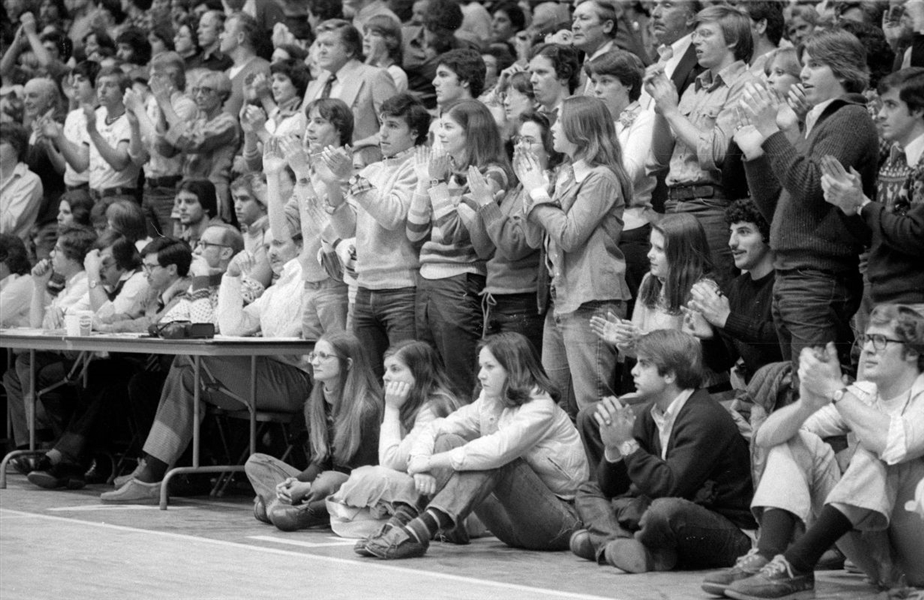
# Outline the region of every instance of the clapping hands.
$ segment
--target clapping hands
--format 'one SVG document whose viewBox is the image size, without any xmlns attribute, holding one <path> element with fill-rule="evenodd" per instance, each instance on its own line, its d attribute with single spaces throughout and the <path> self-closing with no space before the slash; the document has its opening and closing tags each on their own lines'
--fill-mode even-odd
<svg viewBox="0 0 924 600">
<path fill-rule="evenodd" d="M 617 346 L 630 346 L 635 344 L 641 333 L 638 327 L 629 320 L 619 319 L 613 312 L 608 312 L 606 318 L 599 316 L 593 316 L 590 321 L 591 330 L 599 337 L 609 344 Z"/>
</svg>

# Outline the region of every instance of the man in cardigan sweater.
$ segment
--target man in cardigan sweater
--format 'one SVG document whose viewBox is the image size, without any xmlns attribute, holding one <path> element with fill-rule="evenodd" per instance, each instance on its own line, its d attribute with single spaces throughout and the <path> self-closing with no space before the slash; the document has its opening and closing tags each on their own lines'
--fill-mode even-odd
<svg viewBox="0 0 924 600">
<path fill-rule="evenodd" d="M 766 90 L 749 85 L 740 104 L 755 126 L 740 128 L 735 138 L 745 155 L 745 169 L 754 202 L 771 225 L 770 244 L 776 256 L 773 311 L 783 355 L 797 364 L 802 349 L 835 341 L 842 364 L 848 364 L 853 336 L 849 321 L 858 308 L 863 288 L 857 261 L 867 234 L 860 219 L 846 216 L 823 200 L 821 158 L 831 155 L 847 168 L 854 167 L 859 171 L 865 194 L 873 194 L 878 154 L 878 133 L 865 107 L 854 103 L 850 94 L 862 91 L 866 85 L 865 49 L 853 35 L 843 31 L 827 31 L 811 37 L 802 51 L 802 78 L 807 102 L 813 107 L 806 117 L 805 137 L 792 141 L 778 124 L 777 108 Z"/>
<path fill-rule="evenodd" d="M 616 398 L 607 398 L 585 410 L 593 411 L 606 452 L 597 467 L 597 480 L 581 485 L 574 504 L 587 528 L 572 535 L 571 550 L 579 556 L 634 573 L 683 567 L 699 569 L 733 564 L 736 551 L 748 551 L 752 542 L 742 529 L 755 527 L 749 509 L 752 492 L 748 446 L 728 412 L 699 387 L 703 369 L 700 342 L 691 336 L 675 330 L 656 330 L 640 338 L 637 349 L 638 361 L 632 372 L 639 396 L 647 403 L 635 407 L 622 405 Z"/>
<path fill-rule="evenodd" d="M 889 75 L 880 82 L 879 91 L 883 105 L 879 112 L 883 138 L 894 143 L 890 156 L 880 170 L 875 203 L 865 196 L 857 177 L 831 163 L 822 179 L 826 200 L 841 209 L 846 216 L 859 215 L 873 234 L 867 269 L 869 305 L 887 302 L 909 305 L 924 312 L 924 264 L 921 259 L 924 249 L 924 144 L 924 68 L 912 67 Z"/>
</svg>

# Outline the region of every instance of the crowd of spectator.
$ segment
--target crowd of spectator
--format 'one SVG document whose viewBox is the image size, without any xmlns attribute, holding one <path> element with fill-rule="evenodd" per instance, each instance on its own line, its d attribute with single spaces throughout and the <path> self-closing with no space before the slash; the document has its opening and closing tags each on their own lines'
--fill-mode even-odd
<svg viewBox="0 0 924 600">
<path fill-rule="evenodd" d="M 69 317 L 89 313 L 97 333 L 141 333 L 187 322 L 211 324 L 220 336 L 300 337 L 312 346 L 307 355 L 259 357 L 252 383 L 249 357 L 205 357 L 195 372 L 190 357 L 103 355 L 91 359 L 85 385 L 71 385 L 74 354 L 49 352 L 11 354 L 3 379 L 15 448 L 27 447 L 34 388 L 44 390 L 34 414 L 45 455 L 13 461 L 34 485 L 75 489 L 105 478 L 94 459 L 124 427 L 143 440 L 137 467 L 100 496 L 104 502 L 153 502 L 170 467 L 181 462 L 194 430 L 194 397 L 223 408 L 238 408 L 255 383 L 257 409 L 304 415 L 306 461 L 289 465 L 267 449 L 247 460 L 256 518 L 286 531 L 326 525 L 357 541 L 356 553 L 385 560 L 422 556 L 436 535 L 458 545 L 488 531 L 513 548 L 563 551 L 631 573 L 676 569 L 724 569 L 705 576 L 703 590 L 735 598 L 795 598 L 811 592 L 818 562 L 843 555 L 880 587 L 924 586 L 924 103 L 924 0 L 577 0 L 570 2 L 519 0 L 4 0 L 0 27 L 0 328 L 64 329 Z M 920 515 L 904 509 L 916 496 Z"/>
</svg>

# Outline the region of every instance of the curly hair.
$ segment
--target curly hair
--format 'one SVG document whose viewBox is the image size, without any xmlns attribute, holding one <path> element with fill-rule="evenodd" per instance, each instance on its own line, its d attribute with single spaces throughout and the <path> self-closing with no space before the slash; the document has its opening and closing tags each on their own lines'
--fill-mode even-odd
<svg viewBox="0 0 924 600">
<path fill-rule="evenodd" d="M 769 224 L 753 202 L 749 199 L 739 199 L 726 208 L 724 217 L 726 223 L 730 226 L 736 223 L 751 223 L 756 225 L 765 243 L 769 243 L 770 232 L 770 228 Z"/>
</svg>

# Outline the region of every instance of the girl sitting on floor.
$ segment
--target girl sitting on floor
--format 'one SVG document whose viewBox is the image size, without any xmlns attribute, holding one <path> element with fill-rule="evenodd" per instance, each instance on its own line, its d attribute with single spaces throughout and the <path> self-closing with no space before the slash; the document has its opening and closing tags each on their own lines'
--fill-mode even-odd
<svg viewBox="0 0 924 600">
<path fill-rule="evenodd" d="M 384 376 L 385 408 L 379 440 L 378 466 L 365 466 L 355 469 L 348 480 L 328 502 L 334 531 L 344 537 L 362 537 L 378 528 L 381 520 L 392 514 L 399 503 L 414 504 L 417 499 L 413 478 L 406 473 L 411 448 L 425 427 L 437 419 L 445 417 L 462 405 L 455 394 L 438 354 L 429 344 L 417 341 L 405 341 L 392 346 L 384 355 L 385 372 Z"/>
<path fill-rule="evenodd" d="M 355 548 L 358 554 L 388 559 L 419 557 L 427 551 L 430 539 L 440 531 L 451 531 L 474 511 L 491 532 L 509 546 L 534 550 L 562 550 L 568 548 L 570 535 L 581 525 L 572 501 L 579 484 L 589 477 L 588 465 L 577 430 L 556 401 L 558 394 L 540 365 L 536 352 L 523 335 L 510 332 L 489 337 L 480 344 L 478 378 L 482 388 L 478 400 L 431 424 L 413 443 L 407 469 L 414 479 L 419 502 L 402 504 L 378 536 L 361 541 Z M 417 504 L 429 501 L 423 513 L 418 512 Z"/>
<path fill-rule="evenodd" d="M 351 470 L 360 466 L 376 464 L 382 409 L 381 392 L 365 353 L 356 337 L 348 333 L 338 332 L 321 337 L 309 357 L 313 373 L 314 388 L 305 406 L 305 417 L 308 428 L 311 462 L 305 470 L 301 471 L 273 457 L 259 453 L 252 455 L 245 464 L 245 471 L 256 492 L 254 514 L 257 519 L 274 525 L 282 531 L 291 531 L 326 524 L 330 521 L 324 499 L 337 491 L 348 478 Z"/>
</svg>

